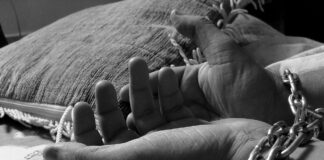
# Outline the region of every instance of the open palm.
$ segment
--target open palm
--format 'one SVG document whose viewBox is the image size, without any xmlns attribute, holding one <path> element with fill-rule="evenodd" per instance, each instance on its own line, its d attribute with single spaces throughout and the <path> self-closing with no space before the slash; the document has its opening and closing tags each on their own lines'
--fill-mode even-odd
<svg viewBox="0 0 324 160">
<path fill-rule="evenodd" d="M 139 134 L 127 128 L 121 112 L 118 108 L 116 94 L 113 86 L 106 81 L 99 82 L 96 87 L 96 96 L 98 117 L 101 134 L 96 130 L 95 119 L 93 113 L 89 104 L 80 102 L 76 105 L 73 111 L 73 116 L 74 130 L 76 142 L 70 143 L 63 143 L 53 146 L 48 147 L 44 152 L 45 159 L 50 160 L 74 160 L 79 159 L 88 160 L 97 159 L 95 160 L 118 159 L 128 160 L 165 159 L 171 160 L 182 159 L 200 159 L 205 160 L 218 158 L 226 160 L 247 159 L 252 149 L 260 139 L 265 135 L 269 125 L 260 121 L 245 119 L 224 119 L 209 123 L 200 120 L 191 115 L 189 110 L 187 110 L 179 100 L 182 95 L 178 92 L 177 87 L 171 92 L 176 93 L 175 96 L 168 96 L 169 90 L 159 90 L 160 98 L 163 101 L 157 106 L 154 104 L 152 95 L 148 81 L 147 67 L 144 61 L 140 59 L 133 59 L 130 63 L 130 73 L 131 77 L 130 92 L 131 105 L 134 116 L 135 124 Z M 165 68 L 160 73 L 159 78 L 164 85 L 175 85 L 178 83 L 168 82 L 169 78 L 175 78 L 175 74 L 171 69 Z M 133 74 L 140 70 L 144 74 Z"/>
<path fill-rule="evenodd" d="M 256 63 L 247 52 L 249 51 L 240 47 L 234 40 L 214 26 L 212 23 L 199 16 L 192 16 L 171 14 L 171 19 L 177 30 L 182 34 L 192 39 L 203 52 L 206 57 L 207 62 L 197 65 L 174 67 L 172 69 L 177 77 L 173 80 L 178 82 L 178 86 L 182 94 L 185 107 L 193 113 L 197 117 L 208 121 L 226 117 L 251 118 L 260 120 L 271 123 L 280 120 L 290 120 L 292 117 L 288 107 L 281 107 L 286 105 L 286 100 L 278 90 L 278 85 L 282 86 L 278 75 L 274 75 L 264 69 L 261 65 Z M 157 71 L 150 74 L 150 82 L 153 95 L 157 95 L 160 88 L 158 76 L 160 71 Z M 129 85 L 121 90 L 120 95 L 122 101 L 129 101 Z M 155 96 L 158 103 L 160 96 Z M 132 114 L 128 120 L 132 121 Z"/>
</svg>

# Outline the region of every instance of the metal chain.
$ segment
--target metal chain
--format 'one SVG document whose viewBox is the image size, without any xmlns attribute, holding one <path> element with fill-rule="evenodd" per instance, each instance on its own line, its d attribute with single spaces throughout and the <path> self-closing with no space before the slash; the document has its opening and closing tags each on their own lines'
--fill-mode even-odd
<svg viewBox="0 0 324 160">
<path fill-rule="evenodd" d="M 283 83 L 289 85 L 291 93 L 288 98 L 289 105 L 291 110 L 295 117 L 294 123 L 290 128 L 284 121 L 280 121 L 274 124 L 268 131 L 267 135 L 263 137 L 251 152 L 248 160 L 270 160 L 285 159 L 301 145 L 306 144 L 310 141 L 312 137 L 317 137 L 319 133 L 322 120 L 324 115 L 324 108 L 319 108 L 312 110 L 310 106 L 307 102 L 305 97 L 300 89 L 300 81 L 297 74 L 291 73 L 288 69 L 284 71 L 283 79 Z"/>
</svg>

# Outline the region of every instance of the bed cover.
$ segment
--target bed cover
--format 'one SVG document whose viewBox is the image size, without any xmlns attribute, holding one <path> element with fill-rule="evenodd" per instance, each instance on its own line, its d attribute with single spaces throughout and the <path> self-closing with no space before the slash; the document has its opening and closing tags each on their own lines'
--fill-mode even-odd
<svg viewBox="0 0 324 160">
<path fill-rule="evenodd" d="M 41 128 L 34 128 L 36 127 L 31 128 L 23 125 L 18 122 L 13 120 L 8 117 L 4 117 L 3 119 L 0 119 L 0 154 L 1 160 L 42 160 L 42 155 L 41 151 L 46 145 L 55 143 L 51 139 L 51 137 L 47 131 Z"/>
</svg>

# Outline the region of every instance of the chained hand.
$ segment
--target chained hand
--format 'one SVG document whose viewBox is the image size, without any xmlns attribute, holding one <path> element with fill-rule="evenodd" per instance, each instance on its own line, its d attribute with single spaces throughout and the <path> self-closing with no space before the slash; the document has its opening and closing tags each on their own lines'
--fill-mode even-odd
<svg viewBox="0 0 324 160">
<path fill-rule="evenodd" d="M 211 22 L 200 16 L 196 16 L 180 15 L 173 12 L 171 20 L 178 32 L 188 37 L 194 41 L 205 55 L 207 62 L 197 65 L 190 65 L 170 68 L 175 72 L 179 86 L 183 96 L 185 107 L 189 109 L 198 118 L 210 121 L 221 118 L 231 117 L 242 118 L 252 118 L 267 122 L 271 124 L 279 120 L 291 121 L 294 117 L 290 112 L 289 108 L 282 106 L 287 106 L 287 99 L 282 97 L 282 93 L 277 90 L 278 86 L 283 86 L 280 78 L 277 84 L 277 78 L 259 65 L 231 38 L 219 29 Z M 157 104 L 159 101 L 158 91 L 160 87 L 158 77 L 160 70 L 150 74 L 150 80 L 152 91 Z M 121 91 L 121 99 L 124 101 L 129 101 L 129 86 L 125 86 Z M 128 122 L 132 123 L 132 115 L 129 115 Z"/>
<path fill-rule="evenodd" d="M 47 160 L 75 160 L 79 159 L 88 160 L 96 160 L 119 159 L 127 160 L 150 159 L 158 160 L 167 159 L 173 160 L 182 159 L 194 160 L 199 159 L 205 160 L 217 158 L 227 160 L 248 159 L 253 147 L 257 145 L 257 148 L 253 150 L 252 155 L 260 156 L 258 151 L 265 148 L 269 148 L 268 143 L 274 146 L 270 153 L 272 156 L 269 160 L 276 157 L 281 150 L 280 146 L 284 138 L 279 138 L 275 137 L 285 132 L 286 124 L 282 122 L 277 123 L 272 127 L 265 123 L 260 121 L 245 119 L 224 119 L 216 121 L 212 123 L 196 123 L 200 120 L 182 110 L 187 110 L 182 106 L 174 106 L 181 96 L 181 92 L 176 92 L 178 96 L 164 97 L 170 101 L 167 105 L 165 102 L 155 107 L 150 91 L 150 85 L 147 80 L 148 78 L 147 68 L 143 65 L 143 61 L 137 59 L 130 64 L 131 70 L 131 90 L 130 95 L 132 108 L 135 114 L 136 122 L 136 126 L 139 132 L 137 133 L 127 128 L 121 112 L 118 108 L 116 94 L 112 85 L 105 81 L 98 83 L 96 87 L 96 96 L 98 117 L 100 126 L 101 134 L 96 130 L 95 119 L 93 113 L 89 104 L 83 103 L 78 103 L 73 111 L 73 119 L 76 142 L 70 143 L 63 143 L 48 147 L 44 152 L 44 158 Z M 324 145 L 321 141 L 312 142 L 311 154 L 307 148 L 298 148 L 289 156 L 294 159 L 313 160 L 324 159 L 323 153 Z M 164 73 L 160 76 L 172 77 L 176 76 L 170 70 L 163 70 L 171 74 Z M 134 74 L 133 70 L 139 70 L 144 71 L 144 74 Z M 165 85 L 171 85 L 164 80 Z M 297 132 L 300 126 L 295 126 Z M 165 112 L 170 109 L 174 112 Z M 144 133 L 150 131 L 149 135 Z M 144 94 L 146 98 L 143 99 Z"/>
<path fill-rule="evenodd" d="M 148 81 L 148 74 L 146 65 L 144 61 L 140 59 L 133 59 L 130 63 L 130 74 L 131 78 L 130 93 L 131 104 L 136 122 L 137 133 L 132 130 L 127 129 L 126 124 L 121 112 L 118 108 L 116 94 L 113 86 L 106 81 L 99 82 L 96 86 L 96 104 L 101 135 L 96 129 L 95 120 L 90 104 L 84 103 L 78 103 L 73 110 L 73 121 L 75 137 L 76 142 L 70 143 L 61 143 L 47 148 L 44 152 L 44 156 L 46 160 L 75 160 L 79 159 L 88 160 L 102 160 L 117 159 L 130 160 L 163 159 L 174 160 L 183 159 L 194 160 L 198 159 L 205 160 L 217 158 L 227 160 L 247 159 L 251 150 L 261 137 L 265 135 L 269 125 L 260 121 L 244 119 L 224 119 L 211 123 L 201 122 L 201 120 L 193 116 L 182 104 L 180 100 L 182 95 L 177 88 L 177 82 L 168 81 L 168 77 L 175 77 L 174 73 L 170 70 L 165 69 L 160 75 L 164 85 L 169 85 L 174 86 L 168 90 L 158 90 L 162 96 L 163 102 L 159 105 L 154 104 L 153 99 Z M 141 74 L 136 74 L 137 69 L 141 71 Z M 176 95 L 169 96 L 170 91 Z"/>
</svg>

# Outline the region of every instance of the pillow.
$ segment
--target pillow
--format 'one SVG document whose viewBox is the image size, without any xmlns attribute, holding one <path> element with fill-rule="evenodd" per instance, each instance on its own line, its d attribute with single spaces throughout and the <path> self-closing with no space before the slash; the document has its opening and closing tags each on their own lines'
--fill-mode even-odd
<svg viewBox="0 0 324 160">
<path fill-rule="evenodd" d="M 177 65 L 182 64 L 182 60 L 169 40 L 168 34 L 171 33 L 169 15 L 173 8 L 187 14 L 206 15 L 210 7 L 205 4 L 205 0 L 127 0 L 114 3 L 90 8 L 65 17 L 31 34 L 16 42 L 5 47 L 0 50 L 0 117 L 5 114 L 28 125 L 42 126 L 48 129 L 52 129 L 53 133 L 57 131 L 60 118 L 68 106 L 80 101 L 84 101 L 94 105 L 94 84 L 100 80 L 106 79 L 112 82 L 118 90 L 128 82 L 127 62 L 132 57 L 141 55 L 148 63 L 150 70 L 155 70 L 165 65 L 173 64 Z M 186 46 L 193 46 L 188 39 L 180 38 L 180 44 Z M 70 123 L 64 123 L 66 134 L 70 131 Z"/>
</svg>

